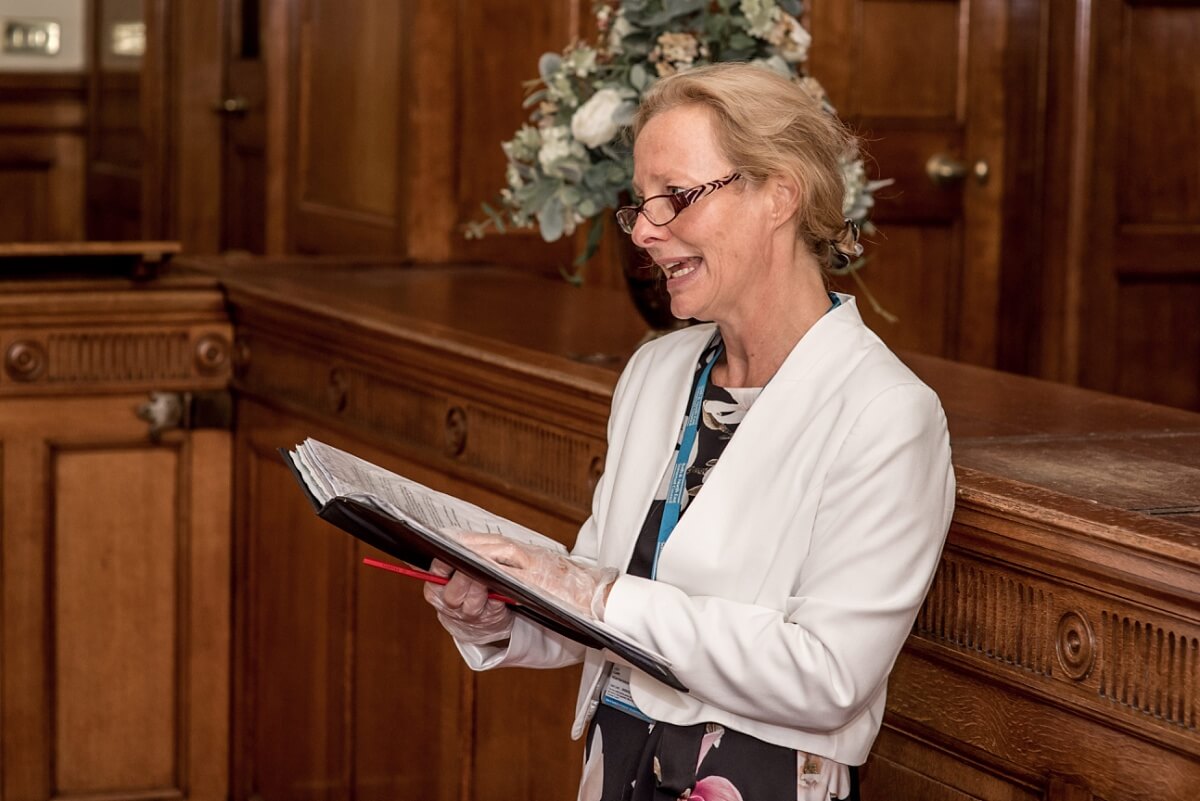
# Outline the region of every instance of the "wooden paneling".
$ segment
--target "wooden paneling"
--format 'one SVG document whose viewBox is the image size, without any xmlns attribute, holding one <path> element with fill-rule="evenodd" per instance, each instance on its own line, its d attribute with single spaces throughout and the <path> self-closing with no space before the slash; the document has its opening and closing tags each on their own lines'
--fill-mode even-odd
<svg viewBox="0 0 1200 801">
<path fill-rule="evenodd" d="M 859 40 L 855 49 L 857 57 L 853 67 L 857 76 L 855 112 L 865 117 L 899 117 L 953 120 L 959 118 L 965 80 L 964 69 L 966 53 L 960 53 L 960 35 L 965 21 L 960 3 L 941 0 L 912 0 L 905 2 L 890 0 L 867 0 L 859 4 Z"/>
<path fill-rule="evenodd" d="M 473 242 L 464 239 L 465 223 L 482 218 L 481 202 L 494 199 L 504 182 L 504 158 L 499 147 L 526 118 L 522 82 L 536 76 L 537 58 L 544 52 L 562 50 L 579 32 L 582 0 L 560 0 L 534 8 L 507 0 L 462 5 L 421 0 L 408 4 L 380 1 L 350 6 L 323 0 L 291 4 L 266 3 L 263 62 L 267 77 L 265 224 L 267 248 L 273 252 L 338 253 L 382 253 L 429 261 L 473 260 L 518 263 L 553 274 L 571 260 L 571 243 L 546 246 L 534 231 Z"/>
<path fill-rule="evenodd" d="M 1110 0 L 1102 3 L 1078 5 L 1073 12 L 1055 7 L 1050 24 L 1051 42 L 1071 43 L 1051 64 L 1048 120 L 1051 152 L 1067 165 L 1066 181 L 1047 185 L 1050 209 L 1068 209 L 1071 222 L 1064 245 L 1047 239 L 1047 264 L 1058 269 L 1047 273 L 1043 371 L 1053 377 L 1178 406 L 1200 408 L 1200 348 L 1196 340 L 1200 245 L 1200 155 L 1190 131 L 1196 121 L 1200 87 L 1185 55 L 1200 46 L 1200 2 L 1159 3 Z"/>
<path fill-rule="evenodd" d="M 85 84 L 80 76 L 0 75 L 0 243 L 82 239 L 84 227 L 84 164 Z"/>
<path fill-rule="evenodd" d="M 163 567 L 177 565 L 181 549 L 177 524 L 180 455 L 169 448 L 91 448 L 81 451 L 60 448 L 51 454 L 54 507 L 52 524 L 53 630 L 54 787 L 62 794 L 86 794 L 114 790 L 177 790 L 179 733 L 176 704 L 178 668 L 177 653 L 180 589 L 178 572 Z"/>
<path fill-rule="evenodd" d="M 506 160 L 499 146 L 528 120 L 528 109 L 523 107 L 524 83 L 537 77 L 537 59 L 544 52 L 559 52 L 581 35 L 580 17 L 590 13 L 591 3 L 574 0 L 558 0 L 544 4 L 542 12 L 531 19 L 528 4 L 517 0 L 492 0 L 460 15 L 461 43 L 456 50 L 461 61 L 457 89 L 458 104 L 454 148 L 450 158 L 455 165 L 456 201 L 453 213 L 452 257 L 541 267 L 552 272 L 569 265 L 574 255 L 569 241 L 547 246 L 535 229 L 477 241 L 461 240 L 466 221 L 482 219 L 481 203 L 493 203 L 504 183 Z M 504 47 L 493 46 L 498 41 L 506 42 Z"/>
<path fill-rule="evenodd" d="M 1135 278 L 1121 282 L 1119 307 L 1114 327 L 1119 334 L 1115 358 L 1119 371 L 1113 390 L 1120 394 L 1200 409 L 1200 259 L 1193 263 L 1195 271 L 1175 278 L 1162 277 L 1139 280 Z"/>
<path fill-rule="evenodd" d="M 230 631 L 230 434 L 226 431 L 168 431 L 156 440 L 136 412 L 152 390 L 219 390 L 228 381 L 230 333 L 219 293 L 208 281 L 8 280 L 0 285 L 0 455 L 0 586 L 4 595 L 0 607 L 0 798 L 13 800 L 70 797 L 218 800 L 227 797 Z"/>
<path fill-rule="evenodd" d="M 996 0 L 969 3 L 946 0 L 858 0 L 842 3 L 817 1 L 808 13 L 814 39 L 809 69 L 825 86 L 839 112 L 863 137 L 870 177 L 894 179 L 895 184 L 879 191 L 873 217 L 881 232 L 866 236 L 868 263 L 860 275 L 881 306 L 900 320 L 892 324 L 861 302 L 866 320 L 891 345 L 993 366 L 999 359 L 998 311 L 1003 261 L 1011 257 L 1001 246 L 1005 224 L 1006 149 L 1010 146 L 1005 104 L 1013 99 L 1007 89 L 1005 50 L 1010 31 L 1010 4 Z M 927 175 L 927 162 L 936 155 L 960 163 L 966 172 L 960 179 L 938 184 Z M 840 279 L 836 287 L 861 295 L 865 293 L 851 279 Z M 986 180 L 972 174 L 977 164 L 988 169 Z"/>
<path fill-rule="evenodd" d="M 349 772 L 346 749 L 348 644 L 341 633 L 347 630 L 349 541 L 334 537 L 300 504 L 295 503 L 294 482 L 270 447 L 242 457 L 246 482 L 238 493 L 248 515 L 247 529 L 256 533 L 242 551 L 249 577 L 247 606 L 252 612 L 246 634 L 255 670 L 237 714 L 243 725 L 239 759 L 253 764 L 253 791 L 266 799 L 322 799 L 344 783 Z"/>
<path fill-rule="evenodd" d="M 383 0 L 348 5 L 330 0 L 307 0 L 299 5 L 296 63 L 296 155 L 294 185 L 295 248 L 303 252 L 401 252 L 404 234 L 397 225 L 399 164 L 403 135 L 399 121 L 405 99 L 400 90 L 402 41 L 401 4 Z"/>
<path fill-rule="evenodd" d="M 385 800 L 394 798 L 457 799 L 460 782 L 469 782 L 466 751 L 471 723 L 464 700 L 471 693 L 466 667 L 423 600 L 421 586 L 361 565 L 362 557 L 389 558 L 341 534 L 316 517 L 274 449 L 310 436 L 348 444 L 340 434 L 252 402 L 240 406 L 238 457 L 240 515 L 238 540 L 241 559 L 235 587 L 238 626 L 234 798 L 293 799 L 345 797 Z M 352 445 L 359 453 L 422 480 L 437 482 L 438 477 L 416 463 L 400 462 L 358 441 Z M 468 486 L 448 484 L 442 488 L 471 494 Z"/>
<path fill-rule="evenodd" d="M 154 147 L 147 153 L 147 146 L 159 144 L 147 138 L 143 104 L 143 81 L 143 56 L 117 55 L 112 52 L 113 25 L 146 22 L 145 4 L 136 0 L 100 0 L 93 5 L 89 28 L 91 36 L 88 123 L 87 208 L 87 238 L 107 241 L 140 239 L 152 235 L 144 224 L 143 190 L 147 169 L 159 170 Z M 147 39 L 152 42 L 155 29 L 151 26 Z"/>
<path fill-rule="evenodd" d="M 264 0 L 232 0 L 226 33 L 228 54 L 222 105 L 224 120 L 224 175 L 221 242 L 221 250 L 237 250 L 263 254 L 267 247 L 267 121 L 268 117 L 263 15 Z"/>
<path fill-rule="evenodd" d="M 1124 32 L 1120 56 L 1125 68 L 1111 76 L 1117 80 L 1107 86 L 1107 93 L 1120 103 L 1121 124 L 1117 136 L 1115 170 L 1121 178 L 1116 187 L 1119 225 L 1180 225 L 1200 228 L 1200 145 L 1190 133 L 1200 124 L 1200 81 L 1196 81 L 1195 64 L 1189 56 L 1200 43 L 1200 16 L 1195 3 L 1141 8 L 1130 2 L 1122 11 Z"/>
<path fill-rule="evenodd" d="M 162 80 L 148 88 L 156 94 L 152 109 L 162 120 L 166 190 L 158 189 L 160 203 L 164 194 L 170 201 L 163 216 L 161 235 L 180 241 L 187 253 L 216 253 L 221 249 L 222 225 L 222 118 L 214 111 L 222 99 L 225 3 L 174 3 L 158 0 L 154 12 L 166 40 Z"/>
</svg>

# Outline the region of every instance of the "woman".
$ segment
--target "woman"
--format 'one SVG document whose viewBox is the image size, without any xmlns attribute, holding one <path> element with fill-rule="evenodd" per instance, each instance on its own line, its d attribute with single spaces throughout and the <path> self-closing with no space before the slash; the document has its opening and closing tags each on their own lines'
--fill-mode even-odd
<svg viewBox="0 0 1200 801">
<path fill-rule="evenodd" d="M 582 799 L 760 799 L 856 797 L 856 766 L 865 761 L 883 715 L 887 677 L 931 581 L 953 510 L 954 485 L 944 416 L 937 398 L 863 325 L 852 297 L 827 293 L 822 268 L 857 254 L 856 231 L 842 216 L 841 158 L 854 142 L 832 116 L 789 80 L 751 65 L 718 64 L 662 79 L 645 98 L 634 123 L 635 189 L 647 200 L 618 211 L 618 221 L 665 274 L 673 315 L 707 321 L 651 342 L 634 354 L 615 390 L 605 471 L 570 559 L 481 534 L 462 534 L 470 546 L 668 658 L 690 693 L 681 693 L 519 618 L 462 574 L 426 594 L 472 667 L 585 665 L 573 736 L 588 735 Z"/>
</svg>

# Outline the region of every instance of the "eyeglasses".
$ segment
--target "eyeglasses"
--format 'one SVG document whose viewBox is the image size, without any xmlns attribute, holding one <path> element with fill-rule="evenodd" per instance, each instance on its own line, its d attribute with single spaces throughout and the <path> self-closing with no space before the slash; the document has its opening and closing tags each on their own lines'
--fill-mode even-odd
<svg viewBox="0 0 1200 801">
<path fill-rule="evenodd" d="M 644 215 L 653 226 L 664 226 L 673 221 L 679 213 L 705 196 L 733 182 L 741 177 L 740 173 L 735 172 L 726 177 L 678 192 L 658 195 L 647 198 L 639 205 L 619 207 L 615 214 L 619 226 L 627 234 L 632 234 L 639 214 Z"/>
</svg>

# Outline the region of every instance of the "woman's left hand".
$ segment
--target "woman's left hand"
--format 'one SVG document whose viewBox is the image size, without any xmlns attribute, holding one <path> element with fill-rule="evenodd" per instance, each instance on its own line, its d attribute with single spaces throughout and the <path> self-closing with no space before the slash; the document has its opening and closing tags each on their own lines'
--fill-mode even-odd
<svg viewBox="0 0 1200 801">
<path fill-rule="evenodd" d="M 538 546 L 521 543 L 501 535 L 466 531 L 450 532 L 462 544 L 497 564 L 520 581 L 553 596 L 581 613 L 601 619 L 608 591 L 619 573 L 615 568 L 591 567 L 572 560 L 569 556 Z"/>
</svg>

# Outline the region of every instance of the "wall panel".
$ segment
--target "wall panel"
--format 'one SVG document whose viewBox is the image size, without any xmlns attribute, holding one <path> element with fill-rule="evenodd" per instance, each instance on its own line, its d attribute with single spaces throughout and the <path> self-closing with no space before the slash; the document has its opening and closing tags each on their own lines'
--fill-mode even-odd
<svg viewBox="0 0 1200 801">
<path fill-rule="evenodd" d="M 54 786 L 58 793 L 70 795 L 119 791 L 125 793 L 179 787 L 179 722 L 177 717 L 179 574 L 169 567 L 178 564 L 177 492 L 179 457 L 173 449 L 133 449 L 59 450 L 54 455 L 54 537 L 51 547 L 54 582 Z"/>
<path fill-rule="evenodd" d="M 401 249 L 403 236 L 397 221 L 399 158 L 406 132 L 400 127 L 402 54 L 401 5 L 390 0 L 377 0 L 349 5 L 331 0 L 311 0 L 301 5 L 297 81 L 296 243 L 301 251 L 339 250 L 396 252 Z"/>
<path fill-rule="evenodd" d="M 74 240 L 83 238 L 84 222 L 85 83 L 82 75 L 11 75 L 0 74 L 0 242 Z"/>
<path fill-rule="evenodd" d="M 1200 3 L 1192 1 L 1166 3 L 1143 0 L 1109 0 L 1060 23 L 1076 30 L 1075 69 L 1068 92 L 1089 102 L 1087 110 L 1076 115 L 1068 125 L 1091 150 L 1091 159 L 1077 165 L 1068 203 L 1075 204 L 1083 226 L 1074 255 L 1063 267 L 1079 287 L 1080 305 L 1052 304 L 1077 320 L 1080 339 L 1059 345 L 1068 351 L 1067 364 L 1078 361 L 1078 374 L 1064 376 L 1092 387 L 1183 407 L 1200 408 L 1200 321 L 1200 151 L 1193 134 L 1200 117 L 1200 85 L 1190 55 L 1200 49 Z"/>
</svg>

